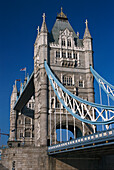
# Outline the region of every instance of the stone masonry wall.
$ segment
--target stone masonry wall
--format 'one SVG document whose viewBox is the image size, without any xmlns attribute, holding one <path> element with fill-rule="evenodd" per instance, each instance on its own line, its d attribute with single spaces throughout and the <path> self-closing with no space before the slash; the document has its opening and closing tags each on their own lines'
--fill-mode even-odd
<svg viewBox="0 0 114 170">
<path fill-rule="evenodd" d="M 68 163 L 63 163 L 55 158 L 51 157 L 50 158 L 47 154 L 47 147 L 17 147 L 15 148 L 11 148 L 5 149 L 3 150 L 2 159 L 2 165 L 6 168 L 8 168 L 8 170 L 12 170 L 12 166 L 14 161 L 15 161 L 15 170 L 64 170 L 74 170 L 78 169 L 73 167 L 72 166 L 67 164 Z"/>
<path fill-rule="evenodd" d="M 17 148 L 13 148 L 5 149 L 3 150 L 2 161 L 2 165 L 10 170 L 12 170 L 12 166 L 14 161 L 15 161 L 15 170 L 47 170 L 48 168 L 48 157 L 46 151 L 46 147 L 38 148 L 40 147 L 19 147 Z"/>
</svg>

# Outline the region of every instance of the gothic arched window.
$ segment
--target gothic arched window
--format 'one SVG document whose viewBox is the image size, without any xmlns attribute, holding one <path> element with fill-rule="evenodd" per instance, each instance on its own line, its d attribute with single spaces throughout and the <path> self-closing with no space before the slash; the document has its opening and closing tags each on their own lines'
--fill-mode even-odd
<svg viewBox="0 0 114 170">
<path fill-rule="evenodd" d="M 32 109 L 34 109 L 34 103 L 32 103 Z"/>
<path fill-rule="evenodd" d="M 31 124 L 31 119 L 27 117 L 25 119 L 25 124 Z"/>
<path fill-rule="evenodd" d="M 77 53 L 74 52 L 74 59 L 78 60 L 77 59 Z"/>
<path fill-rule="evenodd" d="M 68 58 L 72 58 L 72 53 L 70 52 L 68 52 Z"/>
<path fill-rule="evenodd" d="M 29 103 L 29 108 L 31 108 L 31 103 Z"/>
<path fill-rule="evenodd" d="M 21 120 L 19 118 L 19 124 L 21 124 Z"/>
<path fill-rule="evenodd" d="M 30 137 L 31 134 L 29 129 L 25 129 L 25 137 Z"/>
<path fill-rule="evenodd" d="M 60 51 L 56 51 L 56 57 L 59 58 L 60 58 Z"/>
<path fill-rule="evenodd" d="M 66 58 L 66 52 L 63 51 L 62 53 L 62 57 L 65 58 Z"/>
<path fill-rule="evenodd" d="M 71 47 L 71 40 L 69 38 L 67 42 L 68 47 Z"/>
<path fill-rule="evenodd" d="M 23 132 L 20 131 L 20 138 L 24 137 L 23 136 Z"/>
<path fill-rule="evenodd" d="M 62 39 L 62 46 L 65 46 L 65 39 Z"/>
<path fill-rule="evenodd" d="M 75 58 L 75 65 L 73 66 L 77 67 L 80 66 L 79 53 L 74 52 L 73 55 L 74 60 Z"/>
</svg>

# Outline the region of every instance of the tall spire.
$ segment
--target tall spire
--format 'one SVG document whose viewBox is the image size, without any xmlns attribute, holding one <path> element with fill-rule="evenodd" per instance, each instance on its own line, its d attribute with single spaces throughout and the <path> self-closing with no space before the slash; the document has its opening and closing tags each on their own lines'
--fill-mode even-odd
<svg viewBox="0 0 114 170">
<path fill-rule="evenodd" d="M 84 36 L 83 38 L 92 38 L 89 31 L 88 27 L 88 23 L 87 18 L 85 23 L 86 25 Z"/>
<path fill-rule="evenodd" d="M 43 22 L 41 28 L 41 32 L 48 32 L 48 31 L 45 20 L 46 17 L 44 12 L 42 18 L 43 16 Z"/>
</svg>

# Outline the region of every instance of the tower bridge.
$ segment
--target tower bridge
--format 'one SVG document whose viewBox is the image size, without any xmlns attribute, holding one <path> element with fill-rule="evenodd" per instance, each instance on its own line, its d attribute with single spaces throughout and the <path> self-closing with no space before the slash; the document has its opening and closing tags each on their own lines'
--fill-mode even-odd
<svg viewBox="0 0 114 170">
<path fill-rule="evenodd" d="M 114 141 L 114 129 L 111 129 L 109 125 L 114 123 L 114 106 L 110 106 L 110 100 L 114 100 L 114 87 L 101 77 L 93 68 L 93 61 L 92 38 L 88 27 L 88 23 L 86 19 L 86 26 L 83 39 L 79 39 L 79 33 L 76 34 L 69 22 L 67 16 L 62 11 L 57 15 L 55 24 L 49 34 L 46 23 L 45 14 L 43 14 L 43 20 L 41 30 L 38 26 L 38 31 L 34 47 L 34 70 L 30 77 L 28 76 L 20 87 L 20 91 L 18 91 L 16 83 L 13 87 L 11 98 L 10 119 L 10 136 L 8 142 L 9 148 L 2 150 L 2 164 L 9 169 L 27 169 L 52 170 L 65 169 L 69 170 L 76 169 L 111 169 L 113 166 L 113 161 Z M 95 103 L 94 96 L 94 77 L 100 88 L 106 93 L 108 100 L 108 106 L 101 103 L 99 104 Z M 97 132 L 96 125 L 105 125 L 105 131 Z M 72 139 L 70 134 L 70 133 L 72 133 Z M 100 98 L 102 97 L 100 92 Z"/>
</svg>

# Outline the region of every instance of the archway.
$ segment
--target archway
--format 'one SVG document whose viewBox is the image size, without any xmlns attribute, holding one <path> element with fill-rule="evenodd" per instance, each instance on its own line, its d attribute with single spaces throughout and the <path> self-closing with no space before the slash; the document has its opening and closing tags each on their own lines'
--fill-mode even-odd
<svg viewBox="0 0 114 170">
<path fill-rule="evenodd" d="M 57 137 L 56 136 L 57 142 L 63 141 L 61 142 L 63 142 L 71 140 L 77 138 L 82 137 L 82 133 L 80 129 L 76 126 L 75 125 L 75 129 L 73 125 L 68 125 L 68 129 L 67 130 L 66 125 L 62 125 L 60 130 L 60 125 L 57 125 L 56 129 L 56 133 Z"/>
</svg>

